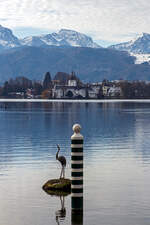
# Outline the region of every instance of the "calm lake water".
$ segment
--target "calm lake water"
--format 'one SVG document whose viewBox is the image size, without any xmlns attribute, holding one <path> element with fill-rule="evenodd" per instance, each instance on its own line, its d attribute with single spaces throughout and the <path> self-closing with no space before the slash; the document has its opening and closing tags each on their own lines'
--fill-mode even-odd
<svg viewBox="0 0 150 225">
<path fill-rule="evenodd" d="M 56 144 L 60 144 L 61 148 L 61 154 L 67 158 L 66 176 L 70 179 L 70 137 L 72 134 L 72 125 L 75 123 L 80 123 L 82 127 L 82 133 L 84 137 L 84 212 L 83 225 L 150 225 L 150 103 L 63 103 L 59 102 L 47 103 L 0 103 L 0 224 L 5 225 L 57 225 L 61 224 L 68 225 L 72 225 L 71 218 L 71 200 L 69 195 L 65 199 L 66 214 L 60 216 L 61 203 L 60 198 L 46 194 L 42 189 L 42 185 L 48 180 L 54 178 L 58 178 L 60 173 L 60 164 L 55 160 L 56 148 Z"/>
</svg>

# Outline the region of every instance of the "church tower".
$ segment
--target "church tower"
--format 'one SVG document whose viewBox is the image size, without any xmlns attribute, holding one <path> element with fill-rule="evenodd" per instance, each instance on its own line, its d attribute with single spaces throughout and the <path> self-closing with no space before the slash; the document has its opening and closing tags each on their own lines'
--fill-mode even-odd
<svg viewBox="0 0 150 225">
<path fill-rule="evenodd" d="M 72 70 L 72 72 L 68 81 L 68 86 L 76 87 L 77 85 L 77 79 L 74 72 Z"/>
</svg>

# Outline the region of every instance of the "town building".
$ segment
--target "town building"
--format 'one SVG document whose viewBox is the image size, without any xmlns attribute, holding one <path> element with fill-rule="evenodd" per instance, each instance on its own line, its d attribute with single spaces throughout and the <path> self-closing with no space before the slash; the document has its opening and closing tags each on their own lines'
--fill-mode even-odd
<svg viewBox="0 0 150 225">
<path fill-rule="evenodd" d="M 90 99 L 95 99 L 109 97 L 117 97 L 121 96 L 121 88 L 115 85 L 110 82 L 106 81 L 101 83 L 85 84 L 81 83 L 81 82 L 76 76 L 74 72 L 72 72 L 72 73 L 68 79 L 65 84 L 60 84 L 62 83 L 58 81 L 54 81 L 53 83 L 52 94 L 52 98 L 57 99 L 63 99 L 67 98 L 76 99 L 81 99 L 85 98 Z"/>
<path fill-rule="evenodd" d="M 85 98 L 86 96 L 86 89 L 83 85 L 83 87 L 77 85 L 77 81 L 75 79 L 73 80 L 72 78 L 68 80 L 68 84 L 66 85 L 54 85 L 54 88 L 52 90 L 52 98 L 60 98 L 58 99 L 63 98 Z"/>
<path fill-rule="evenodd" d="M 98 98 L 101 86 L 100 84 L 91 84 L 85 85 L 87 84 L 82 84 L 79 80 L 75 75 L 76 74 L 72 72 L 72 73 L 68 80 L 66 85 L 62 85 L 57 83 L 55 83 L 54 87 L 52 90 L 52 98 L 59 98 L 57 99 L 66 98 L 73 98 L 77 99 L 88 98 L 94 99 L 92 98 Z"/>
</svg>

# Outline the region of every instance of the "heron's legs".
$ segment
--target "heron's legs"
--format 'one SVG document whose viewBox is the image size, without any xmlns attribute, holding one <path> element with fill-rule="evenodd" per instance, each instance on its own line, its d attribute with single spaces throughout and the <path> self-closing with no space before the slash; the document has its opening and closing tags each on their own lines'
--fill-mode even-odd
<svg viewBox="0 0 150 225">
<path fill-rule="evenodd" d="M 62 166 L 61 172 L 60 175 L 60 179 L 63 178 L 65 178 L 65 166 Z"/>
<path fill-rule="evenodd" d="M 63 166 L 63 178 L 65 178 L 65 166 Z"/>
<path fill-rule="evenodd" d="M 60 180 L 62 178 L 63 172 L 63 167 L 62 167 L 60 175 Z"/>
<path fill-rule="evenodd" d="M 64 207 L 65 203 L 65 199 L 64 196 L 60 196 L 61 206 L 61 212 L 63 213 L 65 210 L 65 205 Z"/>
</svg>

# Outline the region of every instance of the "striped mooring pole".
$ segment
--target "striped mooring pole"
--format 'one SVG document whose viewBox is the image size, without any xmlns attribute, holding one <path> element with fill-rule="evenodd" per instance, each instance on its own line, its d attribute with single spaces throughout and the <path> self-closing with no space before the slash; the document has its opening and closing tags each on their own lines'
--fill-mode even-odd
<svg viewBox="0 0 150 225">
<path fill-rule="evenodd" d="M 72 212 L 83 212 L 83 137 L 80 133 L 81 127 L 79 124 L 75 124 L 73 127 L 74 134 L 71 137 L 71 200 Z"/>
</svg>

